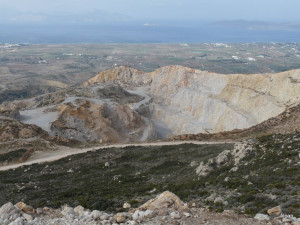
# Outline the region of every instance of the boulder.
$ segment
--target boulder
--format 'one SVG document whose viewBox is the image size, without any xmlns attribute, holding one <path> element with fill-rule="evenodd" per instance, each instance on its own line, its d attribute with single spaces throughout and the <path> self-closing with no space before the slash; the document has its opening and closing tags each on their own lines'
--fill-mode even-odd
<svg viewBox="0 0 300 225">
<path fill-rule="evenodd" d="M 98 210 L 93 210 L 91 213 L 91 217 L 96 220 L 100 219 L 102 215 L 102 213 Z"/>
<path fill-rule="evenodd" d="M 139 212 L 141 211 L 137 210 L 132 214 L 132 216 L 133 220 L 137 220 L 140 219 L 139 216 Z"/>
<path fill-rule="evenodd" d="M 15 206 L 10 202 L 5 204 L 0 208 L 0 216 L 4 214 L 8 214 L 12 211 L 15 210 Z"/>
<path fill-rule="evenodd" d="M 278 216 L 282 214 L 282 211 L 280 206 L 276 206 L 276 207 L 270 209 L 266 212 L 270 215 L 274 215 Z"/>
<path fill-rule="evenodd" d="M 109 219 L 109 215 L 105 213 L 104 213 L 100 216 L 100 220 L 108 220 Z"/>
<path fill-rule="evenodd" d="M 187 207 L 179 198 L 179 197 L 172 193 L 168 191 L 166 191 L 159 195 L 155 198 L 148 201 L 139 208 L 139 209 L 144 210 L 150 209 L 151 210 L 167 208 L 172 208 L 178 210 L 186 210 L 187 208 Z"/>
<path fill-rule="evenodd" d="M 11 225 L 24 225 L 24 222 L 22 218 L 20 217 L 18 218 L 14 221 L 8 224 Z"/>
<path fill-rule="evenodd" d="M 0 215 L 0 218 L 4 220 L 7 219 L 7 220 L 10 219 L 11 215 L 8 213 L 4 213 Z"/>
<path fill-rule="evenodd" d="M 269 216 L 264 214 L 259 213 L 255 215 L 254 219 L 261 221 L 269 221 L 270 219 L 270 217 Z"/>
<path fill-rule="evenodd" d="M 62 208 L 61 213 L 64 215 L 74 215 L 75 213 L 73 208 L 67 205 L 64 205 Z M 45 208 L 42 210 L 46 211 L 50 211 L 49 210 L 45 210 Z"/>
<path fill-rule="evenodd" d="M 154 213 L 154 211 L 152 210 L 146 209 L 148 210 L 144 211 L 137 210 L 133 213 L 132 218 L 135 220 L 137 220 L 145 218 L 152 218 Z"/>
<path fill-rule="evenodd" d="M 117 221 L 115 222 L 122 223 L 126 222 L 126 217 L 124 213 L 117 213 L 114 217 L 114 219 Z"/>
<path fill-rule="evenodd" d="M 36 212 L 35 211 L 33 207 L 25 204 L 24 202 L 18 202 L 16 205 L 17 208 L 28 214 L 32 214 Z"/>
<path fill-rule="evenodd" d="M 131 206 L 131 204 L 130 204 L 126 202 L 126 203 L 123 204 L 123 208 L 126 209 L 130 208 Z"/>
<path fill-rule="evenodd" d="M 170 215 L 173 219 L 180 219 L 181 217 L 178 212 L 171 212 Z"/>
<path fill-rule="evenodd" d="M 74 208 L 74 212 L 81 217 L 84 213 L 84 207 L 83 207 L 79 205 L 80 206 L 78 206 Z"/>
<path fill-rule="evenodd" d="M 41 208 L 37 208 L 36 211 L 37 214 L 39 215 L 44 213 L 44 210 Z"/>
<path fill-rule="evenodd" d="M 190 213 L 186 213 L 185 211 L 184 216 L 189 217 L 191 216 Z"/>
<path fill-rule="evenodd" d="M 26 221 L 30 222 L 34 219 L 33 218 L 31 215 L 24 213 L 23 216 L 26 220 Z"/>
<path fill-rule="evenodd" d="M 20 214 L 18 213 L 13 213 L 13 211 L 10 213 L 11 215 L 9 219 L 13 221 L 20 217 Z"/>
</svg>

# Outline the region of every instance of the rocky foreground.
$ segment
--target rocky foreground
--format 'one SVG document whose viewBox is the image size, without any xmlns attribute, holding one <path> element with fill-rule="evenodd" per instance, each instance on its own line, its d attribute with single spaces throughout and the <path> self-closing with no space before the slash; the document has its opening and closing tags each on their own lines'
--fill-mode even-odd
<svg viewBox="0 0 300 225">
<path fill-rule="evenodd" d="M 96 210 L 91 211 L 80 206 L 73 208 L 67 205 L 62 206 L 60 209 L 53 209 L 45 207 L 36 209 L 22 202 L 16 204 L 8 203 L 4 204 L 0 209 L 0 224 L 8 225 L 41 224 L 61 225 L 66 224 L 103 224 L 108 225 L 127 224 L 131 225 L 140 224 L 172 224 L 176 225 L 183 224 L 222 224 L 227 225 L 232 224 L 285 224 L 300 225 L 300 218 L 296 218 L 291 215 L 282 215 L 280 206 L 268 210 L 269 216 L 264 214 L 258 214 L 253 218 L 237 214 L 234 211 L 226 210 L 221 213 L 208 212 L 210 210 L 203 208 L 196 208 L 196 204 L 192 202 L 188 203 L 183 203 L 177 196 L 170 192 L 166 191 L 155 198 L 150 200 L 138 208 L 132 210 L 129 203 L 124 203 L 123 209 L 130 211 L 114 214 Z"/>
</svg>

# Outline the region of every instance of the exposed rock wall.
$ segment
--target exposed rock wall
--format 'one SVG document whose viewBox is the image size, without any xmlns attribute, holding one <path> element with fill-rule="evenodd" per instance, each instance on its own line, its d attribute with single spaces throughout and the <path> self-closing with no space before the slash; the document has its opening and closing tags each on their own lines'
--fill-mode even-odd
<svg viewBox="0 0 300 225">
<path fill-rule="evenodd" d="M 300 104 L 300 70 L 295 70 L 274 74 L 254 74 L 250 75 L 240 74 L 225 75 L 196 70 L 180 66 L 170 66 L 161 68 L 149 73 L 143 72 L 130 67 L 122 66 L 102 72 L 79 87 L 68 88 L 54 93 L 38 96 L 33 99 L 4 103 L 0 107 L 0 114 L 18 119 L 25 123 L 38 125 L 51 134 L 58 135 L 65 138 L 83 141 L 117 142 L 146 141 L 154 138 L 164 138 L 184 134 L 209 134 L 249 128 L 278 115 L 296 105 Z"/>
<path fill-rule="evenodd" d="M 48 135 L 47 133 L 37 126 L 35 125 L 30 125 L 24 124 L 20 122 L 6 117 L 1 117 L 0 115 L 0 142 L 10 141 L 14 141 L 16 139 L 26 139 L 36 137 L 47 137 Z"/>
<path fill-rule="evenodd" d="M 202 133 L 214 133 L 251 127 L 279 114 L 286 110 L 287 108 L 300 102 L 300 70 L 295 70 L 274 74 L 250 74 L 252 75 L 239 74 L 225 75 L 196 70 L 180 66 L 168 66 L 156 70 L 150 73 L 144 73 L 129 67 L 120 67 L 107 71 L 101 73 L 84 84 L 87 86 L 109 81 L 132 87 L 147 85 L 149 86 L 149 94 L 152 98 L 151 110 L 152 118 L 156 124 L 168 130 L 169 134 Z"/>
<path fill-rule="evenodd" d="M 51 128 L 54 134 L 64 137 L 68 139 L 73 139 L 85 142 L 86 141 L 113 142 L 124 142 L 133 141 L 134 137 L 133 135 L 128 135 L 128 133 L 137 132 L 136 139 L 143 132 L 140 128 L 143 124 L 143 122 L 138 114 L 134 112 L 126 105 L 110 104 L 97 105 L 85 100 L 81 100 L 78 106 L 74 105 L 73 103 L 69 103 L 59 106 L 60 111 L 58 119 L 52 123 Z"/>
</svg>

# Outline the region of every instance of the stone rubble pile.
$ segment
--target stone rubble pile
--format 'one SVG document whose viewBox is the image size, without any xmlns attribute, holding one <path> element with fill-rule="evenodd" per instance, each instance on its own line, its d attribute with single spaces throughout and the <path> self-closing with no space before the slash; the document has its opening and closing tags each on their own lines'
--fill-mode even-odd
<svg viewBox="0 0 300 225">
<path fill-rule="evenodd" d="M 98 224 L 105 225 L 112 225 L 161 224 L 183 225 L 196 224 L 222 224 L 230 225 L 247 224 L 251 225 L 272 224 L 300 225 L 300 219 L 292 216 L 282 215 L 280 207 L 275 207 L 268 212 L 271 216 L 261 214 L 257 214 L 254 219 L 243 215 L 239 215 L 230 210 L 226 210 L 222 213 L 214 213 L 210 212 L 206 209 L 197 209 L 195 204 L 187 204 L 182 202 L 177 196 L 170 192 L 166 191 L 155 198 L 150 200 L 137 209 L 132 209 L 128 212 L 123 212 L 114 214 L 97 210 L 92 211 L 80 206 L 73 208 L 67 205 L 62 206 L 60 209 L 52 209 L 45 207 L 36 209 L 22 202 L 16 204 L 8 203 L 4 204 L 0 209 L 0 224 L 3 225 L 80 225 L 94 225 Z"/>
<path fill-rule="evenodd" d="M 261 221 L 265 221 L 269 223 L 268 224 L 288 225 L 292 224 L 293 225 L 300 225 L 300 218 L 297 218 L 292 215 L 289 215 L 283 214 L 280 206 L 276 206 L 276 207 L 269 209 L 267 212 L 269 215 L 259 213 L 255 215 L 254 219 Z"/>
</svg>

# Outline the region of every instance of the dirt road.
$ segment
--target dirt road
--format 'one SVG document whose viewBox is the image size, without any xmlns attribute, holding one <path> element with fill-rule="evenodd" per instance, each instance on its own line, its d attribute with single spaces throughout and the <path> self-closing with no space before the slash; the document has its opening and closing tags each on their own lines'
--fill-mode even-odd
<svg viewBox="0 0 300 225">
<path fill-rule="evenodd" d="M 58 150 L 54 151 L 45 151 L 35 152 L 29 159 L 29 160 L 23 163 L 8 165 L 0 167 L 0 171 L 4 171 L 17 168 L 22 166 L 29 165 L 37 163 L 51 162 L 54 161 L 73 155 L 83 153 L 90 151 L 95 151 L 103 149 L 112 148 L 122 148 L 132 146 L 161 146 L 172 145 L 189 144 L 187 143 L 200 145 L 207 144 L 215 144 L 230 143 L 228 142 L 212 142 L 190 141 L 177 141 L 175 142 L 162 142 L 144 143 L 124 144 L 104 145 L 87 148 L 77 149 L 73 148 L 63 147 Z"/>
</svg>

